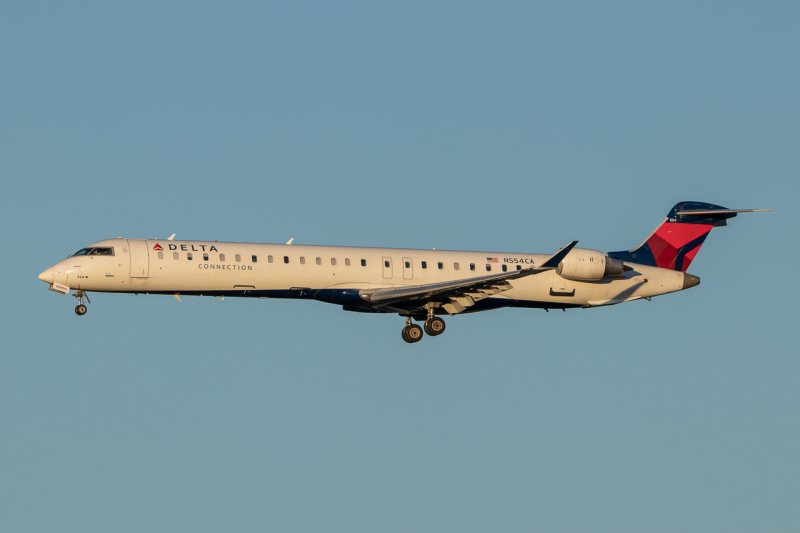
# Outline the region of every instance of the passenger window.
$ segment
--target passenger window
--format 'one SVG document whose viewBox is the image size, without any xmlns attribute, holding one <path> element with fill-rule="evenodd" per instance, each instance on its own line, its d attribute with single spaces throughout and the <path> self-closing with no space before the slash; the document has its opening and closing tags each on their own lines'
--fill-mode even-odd
<svg viewBox="0 0 800 533">
<path fill-rule="evenodd" d="M 507 266 L 508 265 L 504 264 L 502 266 L 502 271 L 505 272 L 507 271 Z"/>
<path fill-rule="evenodd" d="M 422 261 L 421 264 L 422 269 L 426 269 L 427 267 L 427 265 L 426 261 Z"/>
<path fill-rule="evenodd" d="M 387 269 L 388 267 L 389 269 L 390 265 L 389 261 L 384 261 L 384 265 Z"/>
<path fill-rule="evenodd" d="M 471 271 L 475 271 L 475 265 L 474 263 L 470 263 L 470 269 Z"/>
<path fill-rule="evenodd" d="M 411 268 L 411 263 L 408 261 L 406 261 L 405 264 L 405 268 Z"/>
<path fill-rule="evenodd" d="M 288 256 L 284 256 L 284 263 L 287 264 L 289 263 L 289 259 Z"/>
<path fill-rule="evenodd" d="M 443 264 L 442 262 L 438 262 L 438 269 L 442 270 L 443 268 Z"/>
<path fill-rule="evenodd" d="M 179 256 L 178 252 L 173 252 L 173 258 L 176 260 L 180 259 L 179 258 Z"/>
<path fill-rule="evenodd" d="M 350 260 L 349 258 L 345 258 L 345 266 L 350 266 Z"/>
<path fill-rule="evenodd" d="M 241 255 L 239 254 L 235 254 L 235 261 L 237 262 L 241 262 Z"/>
<path fill-rule="evenodd" d="M 301 256 L 300 259 L 300 264 L 305 264 L 305 258 Z"/>
<path fill-rule="evenodd" d="M 268 263 L 272 263 L 273 261 L 273 256 L 269 255 L 268 258 Z"/>
<path fill-rule="evenodd" d="M 163 259 L 164 255 L 163 256 L 163 252 L 159 251 L 158 254 L 158 259 Z"/>
<path fill-rule="evenodd" d="M 203 259 L 204 261 L 208 261 L 209 257 L 207 253 L 204 253 L 203 255 Z"/>
<path fill-rule="evenodd" d="M 521 265 L 518 264 L 516 267 L 516 268 L 519 272 L 521 269 Z"/>
<path fill-rule="evenodd" d="M 486 271 L 491 271 L 491 266 L 490 264 L 486 264 Z"/>
<path fill-rule="evenodd" d="M 257 262 L 257 256 L 253 254 L 251 258 L 253 263 Z"/>
<path fill-rule="evenodd" d="M 316 259 L 316 263 L 317 265 L 321 265 L 322 262 L 320 257 L 317 257 Z"/>
<path fill-rule="evenodd" d="M 460 267 L 458 262 L 455 262 L 454 265 L 454 270 L 459 270 Z"/>
<path fill-rule="evenodd" d="M 190 252 L 188 253 L 187 254 L 187 260 L 192 260 L 193 258 L 192 253 Z"/>
<path fill-rule="evenodd" d="M 224 254 L 220 254 L 219 257 L 220 262 L 224 262 L 225 260 L 225 256 Z"/>
<path fill-rule="evenodd" d="M 366 266 L 366 261 L 365 259 L 361 259 L 361 266 L 364 267 Z"/>
<path fill-rule="evenodd" d="M 334 265 L 334 267 L 337 263 L 336 258 L 331 258 L 331 265 Z"/>
</svg>

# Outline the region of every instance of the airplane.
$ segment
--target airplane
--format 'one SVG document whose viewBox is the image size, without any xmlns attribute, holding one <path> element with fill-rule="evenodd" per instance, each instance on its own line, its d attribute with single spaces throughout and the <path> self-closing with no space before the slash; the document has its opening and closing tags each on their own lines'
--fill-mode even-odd
<svg viewBox="0 0 800 533">
<path fill-rule="evenodd" d="M 423 332 L 432 338 L 445 332 L 443 317 L 502 308 L 574 309 L 613 305 L 689 289 L 701 283 L 699 278 L 686 272 L 713 227 L 726 226 L 727 220 L 745 212 L 769 211 L 773 209 L 731 209 L 703 202 L 680 202 L 639 246 L 629 251 L 604 252 L 576 247 L 574 240 L 550 256 L 539 254 L 325 246 L 277 244 L 174 240 L 174 234 L 166 240 L 118 238 L 100 241 L 83 248 L 38 275 L 54 291 L 65 295 L 74 289 L 79 302 L 74 311 L 81 317 L 87 312 L 88 292 L 134 293 L 173 295 L 179 302 L 182 295 L 315 300 L 340 306 L 347 311 L 366 313 L 395 313 L 406 319 L 401 337 L 410 344 L 422 340 Z"/>
</svg>

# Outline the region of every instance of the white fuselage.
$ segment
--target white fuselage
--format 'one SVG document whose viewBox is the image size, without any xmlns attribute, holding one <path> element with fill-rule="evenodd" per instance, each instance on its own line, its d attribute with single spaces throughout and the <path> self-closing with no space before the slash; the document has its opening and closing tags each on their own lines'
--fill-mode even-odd
<svg viewBox="0 0 800 533">
<path fill-rule="evenodd" d="M 295 298 L 313 299 L 346 306 L 360 303 L 356 292 L 365 289 L 419 285 L 469 278 L 541 265 L 549 256 L 537 254 L 324 246 L 222 242 L 119 239 L 101 241 L 91 246 L 113 248 L 113 255 L 78 255 L 67 258 L 41 274 L 40 279 L 81 291 L 190 295 Z M 567 280 L 550 271 L 513 280 L 513 288 L 486 300 L 469 311 L 475 311 L 507 306 L 549 308 L 588 307 L 612 304 L 679 291 L 684 288 L 684 273 L 642 265 L 629 265 L 635 268 L 621 276 L 586 282 Z"/>
</svg>

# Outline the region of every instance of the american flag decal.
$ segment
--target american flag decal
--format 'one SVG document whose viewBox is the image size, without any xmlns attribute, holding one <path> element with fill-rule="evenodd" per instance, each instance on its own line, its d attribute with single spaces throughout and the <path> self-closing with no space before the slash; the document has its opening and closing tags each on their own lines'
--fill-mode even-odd
<svg viewBox="0 0 800 533">
<path fill-rule="evenodd" d="M 492 263 L 499 263 L 498 258 L 488 257 L 487 258 L 487 262 Z"/>
</svg>

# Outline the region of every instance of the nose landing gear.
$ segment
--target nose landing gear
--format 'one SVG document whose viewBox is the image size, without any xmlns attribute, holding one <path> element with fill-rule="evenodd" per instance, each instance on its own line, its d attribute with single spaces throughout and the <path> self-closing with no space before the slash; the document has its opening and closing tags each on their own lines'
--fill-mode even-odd
<svg viewBox="0 0 800 533">
<path fill-rule="evenodd" d="M 87 308 L 83 301 L 85 297 L 87 303 L 91 303 L 85 291 L 79 289 L 73 296 L 79 299 L 79 305 L 75 307 L 75 312 L 78 316 L 82 316 L 87 313 Z"/>
</svg>

